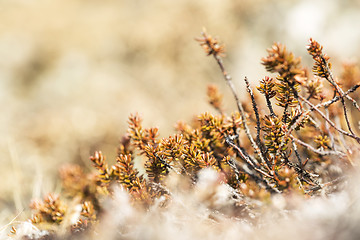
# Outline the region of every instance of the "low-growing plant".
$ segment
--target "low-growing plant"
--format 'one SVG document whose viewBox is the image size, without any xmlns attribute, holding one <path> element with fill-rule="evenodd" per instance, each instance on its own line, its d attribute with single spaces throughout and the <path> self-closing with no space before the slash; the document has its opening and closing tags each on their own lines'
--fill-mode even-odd
<svg viewBox="0 0 360 240">
<path fill-rule="evenodd" d="M 323 47 L 311 38 L 307 50 L 315 62 L 312 68 L 313 75 L 301 64 L 301 60 L 288 51 L 284 45 L 277 43 L 267 50 L 268 55 L 261 60 L 267 71 L 273 75 L 263 77 L 255 90 L 246 77 L 244 81 L 249 100 L 246 107 L 240 100 L 230 75 L 225 68 L 223 61 L 225 47 L 217 39 L 210 36 L 204 30 L 197 40 L 204 49 L 208 56 L 212 56 L 219 67 L 226 83 L 229 87 L 236 103 L 237 109 L 228 114 L 222 104 L 223 96 L 215 85 L 209 85 L 207 92 L 209 102 L 218 114 L 205 113 L 198 115 L 197 121 L 189 124 L 179 121 L 176 125 L 174 135 L 160 139 L 158 128 L 143 128 L 141 117 L 137 114 L 130 115 L 128 131 L 122 138 L 117 149 L 117 156 L 115 165 L 109 165 L 101 151 L 96 152 L 89 158 L 96 171 L 87 174 L 79 165 L 67 165 L 60 169 L 60 176 L 63 188 L 60 195 L 48 194 L 43 200 L 35 201 L 31 204 L 34 214 L 30 221 L 39 229 L 46 230 L 49 238 L 83 236 L 94 230 L 101 220 L 103 213 L 107 211 L 106 199 L 111 198 L 116 187 L 120 186 L 129 194 L 133 207 L 147 211 L 156 206 L 164 210 L 171 204 L 173 197 L 172 191 L 168 186 L 168 177 L 177 176 L 191 188 L 196 186 L 201 170 L 210 168 L 217 172 L 219 184 L 225 185 L 232 190 L 232 216 L 246 218 L 249 205 L 256 212 L 256 205 L 251 201 L 255 200 L 265 203 L 271 201 L 271 196 L 296 194 L 308 198 L 321 194 L 328 194 L 338 191 L 357 164 L 356 158 L 360 140 L 357 134 L 358 96 L 352 94 L 359 86 L 359 70 L 355 64 L 345 65 L 341 78 L 334 78 L 331 69 L 330 58 L 323 51 Z M 135 161 L 144 161 L 143 169 L 136 169 Z M 36 238 L 35 236 L 25 236 L 26 240 Z M 12 231 L 16 236 L 16 227 Z"/>
</svg>

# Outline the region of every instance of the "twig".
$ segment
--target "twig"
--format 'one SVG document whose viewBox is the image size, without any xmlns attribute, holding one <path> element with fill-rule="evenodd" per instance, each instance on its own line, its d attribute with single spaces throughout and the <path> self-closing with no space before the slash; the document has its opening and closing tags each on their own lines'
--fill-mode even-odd
<svg viewBox="0 0 360 240">
<path fill-rule="evenodd" d="M 340 100 L 340 97 L 338 96 L 334 96 L 332 99 L 326 102 L 324 102 L 318 105 L 320 107 L 322 107 L 322 105 L 325 109 L 325 115 L 328 119 L 329 117 L 328 107 L 334 103 Z M 331 146 L 334 150 L 335 148 L 334 136 L 329 129 L 329 123 L 327 122 L 325 122 L 325 127 L 328 134 L 330 138 L 331 142 Z M 355 91 L 360 87 L 360 84 L 357 84 L 345 92 L 343 96 L 346 96 Z M 313 124 L 318 124 L 313 120 L 310 116 L 310 120 L 311 120 Z M 322 130 L 317 127 L 321 132 Z"/>
<path fill-rule="evenodd" d="M 236 149 L 242 159 L 243 159 L 255 170 L 265 176 L 271 178 L 273 178 L 274 177 L 269 175 L 269 174 L 258 168 L 256 166 L 251 160 L 248 156 L 245 155 L 241 149 L 236 145 L 233 142 L 228 136 L 227 138 L 225 138 L 227 144 Z"/>
<path fill-rule="evenodd" d="M 323 114 L 318 108 L 324 106 L 325 104 L 326 103 L 322 103 L 317 105 L 316 106 L 311 103 L 301 96 L 299 96 L 300 99 L 305 102 L 310 106 L 310 109 L 305 112 L 301 113 L 300 117 L 298 119 L 287 131 L 284 137 L 286 139 L 291 133 L 301 122 L 305 117 L 307 115 L 314 110 L 318 112 L 334 129 L 343 134 L 356 140 L 360 145 L 360 138 L 354 135 L 343 130 L 338 128 L 334 123 Z M 283 142 L 279 148 L 280 149 L 287 143 Z M 275 153 L 278 154 L 278 153 L 279 152 Z"/>
<path fill-rule="evenodd" d="M 252 104 L 253 109 L 255 114 L 256 119 L 256 123 L 257 135 L 256 137 L 258 145 L 260 145 L 261 144 L 260 139 L 261 126 L 260 125 L 260 119 L 257 104 L 255 100 L 253 92 L 247 79 L 247 77 L 245 77 L 244 80 L 246 84 L 247 91 L 249 94 L 251 98 Z"/>
<path fill-rule="evenodd" d="M 259 156 L 262 162 L 264 161 L 262 154 L 259 148 L 251 135 L 250 130 L 246 122 L 246 117 L 245 112 L 237 94 L 231 77 L 226 71 L 222 60 L 221 55 L 224 51 L 224 46 L 218 43 L 218 41 L 207 34 L 204 27 L 202 34 L 204 38 L 197 38 L 196 40 L 200 42 L 200 44 L 205 50 L 208 55 L 212 55 L 218 64 L 225 80 L 229 87 L 234 97 L 239 111 L 241 115 L 242 121 L 243 127 L 244 125 L 245 132 L 254 150 Z"/>
<path fill-rule="evenodd" d="M 229 137 L 226 137 L 226 143 L 237 150 L 238 154 L 242 157 L 241 158 L 245 160 L 249 167 L 253 169 L 261 174 L 261 176 L 265 176 L 269 178 L 274 179 L 274 177 L 269 175 L 269 174 L 256 167 L 252 162 L 249 157 L 247 157 L 237 145 L 235 145 Z M 248 174 L 252 177 L 253 177 L 255 181 L 262 181 L 265 185 L 268 190 L 272 193 L 281 193 L 281 191 L 276 188 L 277 187 L 271 185 L 267 180 L 268 179 L 262 178 L 260 179 L 255 175 L 251 173 L 244 168 L 241 168 Z M 237 166 L 236 162 L 231 162 Z"/>
<path fill-rule="evenodd" d="M 339 177 L 329 182 L 322 184 L 320 184 L 306 191 L 307 194 L 317 191 L 324 188 L 325 187 L 326 187 L 336 184 L 345 180 L 349 177 L 345 176 L 342 176 L 340 177 Z"/>
<path fill-rule="evenodd" d="M 310 106 L 310 109 L 305 112 L 302 112 L 299 117 L 296 121 L 286 132 L 283 139 L 287 139 L 295 128 L 299 125 L 308 114 L 314 110 L 320 114 L 324 120 L 325 120 L 336 130 L 344 135 L 345 135 L 354 139 L 360 144 L 360 138 L 339 128 L 328 118 L 317 108 L 324 106 L 325 104 L 326 103 L 321 103 L 317 105 L 314 105 L 303 97 L 299 95 L 299 98 Z M 285 140 L 279 147 L 276 152 L 275 156 L 279 154 L 280 149 L 281 149 L 285 146 L 286 142 Z"/>
<path fill-rule="evenodd" d="M 235 177 L 238 184 L 240 184 L 240 179 L 239 181 L 240 175 L 239 170 L 237 169 L 235 161 L 231 158 L 227 161 L 226 161 L 228 165 L 232 168 L 235 174 Z"/>
<path fill-rule="evenodd" d="M 253 92 L 251 88 L 248 80 L 246 76 L 244 79 L 244 82 L 245 80 L 247 90 L 251 98 L 252 102 L 252 106 L 255 114 L 256 120 L 256 124 L 257 134 L 256 139 L 259 149 L 260 147 L 261 154 L 258 155 L 266 156 L 266 154 L 264 150 L 264 147 L 262 147 L 262 144 L 260 135 L 261 131 L 260 118 L 258 109 Z M 260 158 L 263 164 L 269 168 L 269 162 L 266 160 L 268 159 Z"/>
<path fill-rule="evenodd" d="M 252 136 L 249 128 L 246 122 L 247 120 L 243 107 L 239 100 L 237 93 L 236 93 L 234 84 L 233 84 L 231 76 L 228 74 L 224 67 L 221 57 L 217 54 L 213 54 L 213 55 L 221 70 L 223 75 L 226 82 L 230 88 L 235 99 L 237 106 L 242 118 L 242 123 L 244 127 L 246 135 L 250 141 L 251 144 L 255 151 L 259 156 L 261 160 L 261 162 L 265 162 L 264 158 L 259 147 L 254 140 Z"/>
<path fill-rule="evenodd" d="M 300 166 L 297 165 L 289 161 L 288 158 L 284 158 L 286 159 L 286 164 L 291 168 L 295 170 L 298 175 L 301 179 L 302 180 L 310 185 L 314 185 L 319 186 L 320 184 L 317 180 L 312 177 L 315 175 L 308 172 Z"/>
<path fill-rule="evenodd" d="M 344 98 L 344 92 L 341 88 L 334 80 L 332 73 L 328 64 L 326 60 L 323 55 L 320 55 L 322 63 L 323 63 L 325 67 L 328 74 L 325 75 L 326 80 L 332 85 L 333 85 L 337 92 L 340 96 L 342 105 L 343 105 L 344 115 L 347 126 L 351 134 L 355 135 L 355 134 L 352 129 L 351 126 L 350 122 L 348 118 L 347 110 Z M 353 103 L 356 108 L 357 102 L 347 95 L 346 96 L 349 100 L 353 102 Z"/>
<path fill-rule="evenodd" d="M 25 209 L 22 209 L 10 222 L 0 228 L 0 232 L 1 234 L 4 230 L 5 231 L 6 228 L 15 222 L 16 219 L 23 213 Z"/>
<path fill-rule="evenodd" d="M 330 76 L 325 78 L 332 84 L 335 88 L 338 93 L 339 93 L 341 99 L 345 97 L 352 102 L 354 107 L 359 111 L 360 111 L 360 108 L 356 101 L 347 94 L 345 95 L 344 91 L 341 89 L 339 85 L 335 82 L 331 71 L 326 60 L 325 60 L 323 56 L 321 56 L 322 60 L 325 65 L 327 72 L 328 70 L 329 75 L 327 76 Z M 355 89 L 359 87 L 357 83 L 353 88 L 356 87 Z"/>
<path fill-rule="evenodd" d="M 340 98 L 341 97 L 337 96 L 335 97 L 330 100 L 326 102 L 322 103 L 322 106 L 327 107 L 336 102 L 340 100 Z M 347 96 L 351 93 L 357 90 L 360 86 L 360 84 L 357 84 L 355 85 L 343 94 L 343 96 Z"/>
<path fill-rule="evenodd" d="M 276 115 L 273 109 L 272 104 L 269 97 L 267 96 L 269 95 L 265 95 L 266 103 L 268 108 L 270 112 L 270 116 L 272 117 L 276 117 Z"/>
<path fill-rule="evenodd" d="M 352 151 L 347 144 L 344 138 L 344 135 L 340 135 L 339 134 L 338 139 L 339 142 L 342 147 L 342 149 L 348 153 L 347 156 L 347 158 L 351 166 L 354 166 L 354 164 L 351 158 Z M 340 125 L 340 118 L 337 116 L 336 115 L 334 120 L 336 124 Z"/>
<path fill-rule="evenodd" d="M 299 139 L 296 138 L 292 135 L 290 135 L 290 138 L 297 143 L 301 145 L 311 151 L 320 155 L 324 156 L 333 155 L 337 155 L 343 157 L 347 156 L 346 155 L 345 153 L 338 151 L 328 151 L 317 149 L 316 149 L 310 145 L 304 142 Z"/>
<path fill-rule="evenodd" d="M 297 149 L 297 146 L 294 140 L 292 138 L 292 144 L 294 151 L 299 163 L 299 166 L 302 166 L 303 165 L 302 162 L 300 155 Z"/>
<path fill-rule="evenodd" d="M 310 111 L 314 110 L 320 114 L 331 126 L 339 132 L 345 135 L 354 139 L 360 144 L 360 138 L 355 135 L 355 134 L 347 132 L 339 128 L 318 109 L 319 107 L 324 106 L 324 104 L 320 104 L 316 105 L 316 106 L 311 103 L 301 96 L 299 96 L 300 99 L 306 103 L 311 107 L 306 113 L 301 115 L 304 115 L 297 121 L 298 123 L 300 119 L 302 120 Z M 297 125 L 298 124 L 296 124 L 292 126 L 292 128 Z M 286 133 L 289 134 L 289 133 L 290 132 Z"/>
<path fill-rule="evenodd" d="M 325 126 L 328 136 L 329 134 L 331 144 L 331 148 L 335 150 L 336 150 L 335 148 L 335 144 L 334 137 L 329 128 L 329 123 L 327 122 L 325 122 Z M 328 107 L 325 107 L 325 114 L 328 119 L 329 117 L 329 112 Z"/>
</svg>

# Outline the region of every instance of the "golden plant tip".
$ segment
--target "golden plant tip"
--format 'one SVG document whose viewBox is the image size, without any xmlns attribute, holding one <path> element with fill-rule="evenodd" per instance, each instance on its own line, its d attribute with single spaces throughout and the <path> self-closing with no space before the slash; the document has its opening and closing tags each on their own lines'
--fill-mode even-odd
<svg viewBox="0 0 360 240">
<path fill-rule="evenodd" d="M 202 32 L 201 33 L 202 37 L 196 38 L 194 39 L 199 42 L 200 42 L 200 47 L 201 45 L 208 56 L 210 55 L 219 56 L 224 56 L 225 48 L 223 44 L 220 44 L 218 40 L 210 35 L 209 35 L 204 31 Z"/>
</svg>

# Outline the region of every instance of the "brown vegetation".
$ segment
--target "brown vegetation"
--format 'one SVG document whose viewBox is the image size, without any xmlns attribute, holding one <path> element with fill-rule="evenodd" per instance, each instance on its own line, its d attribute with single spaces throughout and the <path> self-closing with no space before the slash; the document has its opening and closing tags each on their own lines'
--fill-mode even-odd
<svg viewBox="0 0 360 240">
<path fill-rule="evenodd" d="M 42 200 L 33 202 L 34 216 L 30 219 L 36 230 L 29 235 L 23 234 L 25 238 L 35 239 L 73 237 L 95 238 L 99 232 L 103 238 L 141 238 L 148 233 L 135 230 L 142 225 L 135 222 L 136 216 L 146 219 L 146 213 L 155 214 L 156 221 L 163 221 L 161 213 L 181 219 L 182 214 L 175 211 L 180 207 L 179 201 L 188 202 L 184 197 L 187 192 L 194 198 L 188 209 L 194 209 L 200 213 L 204 207 L 209 215 L 201 217 L 211 225 L 220 226 L 225 222 L 240 221 L 260 226 L 266 211 L 280 198 L 292 205 L 300 199 L 315 199 L 319 196 L 332 196 L 347 189 L 359 164 L 357 160 L 360 140 L 357 134 L 358 113 L 350 110 L 360 111 L 358 95 L 353 94 L 360 85 L 355 75 L 358 71 L 355 65 L 347 65 L 341 78 L 335 79 L 332 73 L 329 59 L 318 42 L 311 38 L 307 49 L 315 62 L 312 75 L 284 45 L 276 43 L 268 50 L 268 56 L 261 58 L 267 72 L 277 74 L 272 77 L 266 76 L 260 81 L 257 91 L 252 88 L 248 80 L 244 79 L 248 96 L 249 105 L 244 105 L 239 98 L 231 77 L 223 64 L 224 45 L 204 31 L 197 40 L 209 56 L 213 56 L 230 88 L 238 109 L 228 114 L 222 106 L 222 95 L 214 84 L 208 87 L 208 100 L 219 114 L 203 113 L 192 123 L 177 122 L 175 134 L 159 139 L 159 128 L 144 128 L 139 114 L 129 115 L 128 130 L 120 142 L 115 163 L 110 165 L 100 150 L 90 157 L 95 171 L 87 173 L 78 165 L 66 165 L 60 172 L 63 188 L 60 196 L 49 194 Z M 107 231 L 105 223 L 124 216 L 125 222 L 115 220 L 120 228 L 115 232 L 116 227 L 110 224 Z M 219 204 L 219 195 L 222 190 L 226 192 L 225 200 Z M 273 211 L 275 215 L 286 214 L 281 206 L 279 211 Z M 15 226 L 12 231 L 15 237 L 17 231 Z M 140 168 L 139 162 L 145 163 Z"/>
</svg>

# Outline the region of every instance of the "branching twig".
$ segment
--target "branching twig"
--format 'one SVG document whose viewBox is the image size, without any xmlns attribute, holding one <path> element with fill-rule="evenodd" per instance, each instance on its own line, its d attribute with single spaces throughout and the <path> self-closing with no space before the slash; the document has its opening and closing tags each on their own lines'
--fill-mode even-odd
<svg viewBox="0 0 360 240">
<path fill-rule="evenodd" d="M 238 152 L 242 159 L 243 159 L 255 170 L 265 176 L 271 178 L 273 178 L 274 177 L 269 175 L 269 174 L 258 168 L 256 166 L 252 160 L 251 162 L 251 159 L 243 153 L 243 151 L 231 141 L 229 137 L 226 138 L 226 143 L 236 150 Z"/>
<path fill-rule="evenodd" d="M 315 61 L 315 64 L 313 70 L 315 74 L 326 79 L 334 88 L 336 93 L 338 93 L 343 107 L 346 124 L 349 130 L 352 135 L 355 135 L 351 127 L 351 125 L 348 117 L 347 110 L 344 98 L 344 92 L 336 82 L 334 79 L 328 62 L 329 58 L 327 55 L 322 53 L 322 51 L 323 47 L 316 41 L 310 38 L 310 44 L 308 47 L 308 51 Z M 356 106 L 356 103 L 351 97 L 347 96 L 348 99 L 353 102 L 354 106 Z"/>
<path fill-rule="evenodd" d="M 273 179 L 274 179 L 274 177 L 269 175 L 269 174 L 260 169 L 256 167 L 250 159 L 250 158 L 245 155 L 239 147 L 234 144 L 232 140 L 228 137 L 226 139 L 226 143 L 232 147 L 237 150 L 237 151 L 243 160 L 244 159 L 249 166 L 251 168 L 258 172 L 263 176 Z M 261 178 L 261 180 L 265 185 L 268 190 L 273 193 L 281 193 L 276 187 L 271 185 L 265 178 Z M 260 180 L 256 178 L 257 177 L 252 175 L 254 174 L 250 174 L 244 169 L 248 174 L 254 178 L 254 180 Z"/>
<path fill-rule="evenodd" d="M 232 81 L 232 80 L 231 76 L 227 73 L 224 67 L 221 57 L 217 55 L 213 55 L 218 64 L 221 70 L 225 80 L 230 88 L 235 99 L 237 106 L 242 118 L 242 123 L 244 127 L 245 131 L 246 134 L 251 143 L 251 144 L 255 151 L 259 156 L 262 162 L 265 162 L 260 149 L 259 147 L 254 140 L 252 136 L 249 128 L 246 122 L 247 120 L 243 107 L 235 90 L 235 87 Z"/>
<path fill-rule="evenodd" d="M 329 74 L 329 75 L 326 79 L 333 85 L 338 93 L 339 93 L 341 99 L 345 97 L 352 102 L 353 106 L 359 111 L 360 111 L 360 107 L 355 100 L 346 94 L 344 92 L 339 85 L 335 82 L 331 71 L 327 63 L 328 62 L 323 59 L 321 60 L 325 61 L 325 65 Z M 356 88 L 352 91 L 355 91 L 359 84 L 356 84 L 355 86 L 350 89 Z M 349 92 L 349 91 L 350 90 L 346 91 Z"/>
<path fill-rule="evenodd" d="M 327 107 L 336 102 L 340 100 L 341 98 L 338 96 L 335 97 L 328 101 L 323 103 L 322 104 L 323 107 Z M 360 86 L 360 84 L 357 84 L 355 85 L 343 94 L 343 96 L 347 96 L 351 93 L 357 90 Z"/>
<path fill-rule="evenodd" d="M 306 115 L 311 111 L 314 110 L 320 114 L 324 120 L 325 120 L 335 129 L 339 132 L 345 135 L 354 139 L 360 144 L 360 138 L 355 135 L 355 134 L 347 132 L 339 128 L 318 109 L 320 107 L 325 105 L 323 104 L 313 105 L 313 104 L 301 96 L 299 96 L 300 99 L 306 103 L 311 107 L 308 111 L 303 114 L 303 117 L 300 117 L 300 119 L 302 118 Z M 297 123 L 299 121 L 298 119 Z M 296 123 L 295 125 L 297 125 Z M 289 135 L 289 132 L 288 133 Z"/>
<path fill-rule="evenodd" d="M 347 156 L 346 155 L 345 153 L 338 151 L 328 151 L 317 149 L 316 149 L 310 145 L 302 141 L 301 140 L 296 138 L 292 135 L 290 135 L 290 138 L 307 149 L 313 152 L 323 156 L 333 155 L 337 155 L 343 157 Z"/>
<path fill-rule="evenodd" d="M 255 152 L 260 156 L 261 162 L 265 162 L 264 158 L 259 147 L 254 140 L 252 136 L 249 128 L 246 122 L 247 120 L 245 112 L 237 94 L 231 77 L 228 73 L 225 68 L 222 60 L 221 55 L 224 51 L 223 45 L 220 45 L 217 40 L 212 38 L 208 35 L 204 29 L 202 33 L 203 38 L 197 39 L 204 48 L 208 55 L 213 55 L 214 58 L 219 66 L 224 78 L 232 93 L 234 97 L 239 111 L 241 115 L 242 121 L 243 127 L 244 125 L 245 132 Z"/>
</svg>

